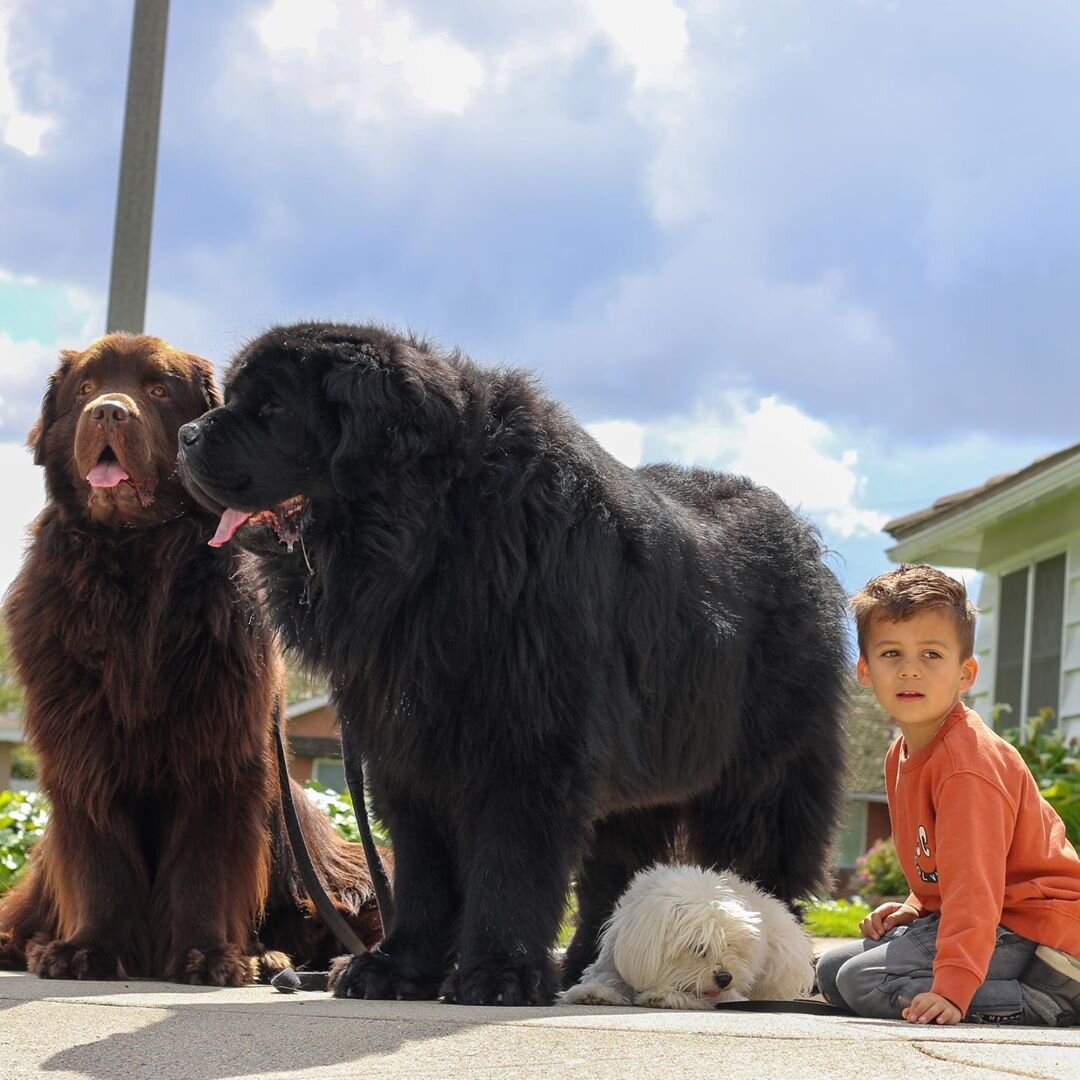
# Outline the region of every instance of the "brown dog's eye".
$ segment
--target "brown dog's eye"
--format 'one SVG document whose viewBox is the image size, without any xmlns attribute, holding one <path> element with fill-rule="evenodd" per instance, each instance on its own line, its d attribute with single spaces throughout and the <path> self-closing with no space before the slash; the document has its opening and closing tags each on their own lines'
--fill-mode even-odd
<svg viewBox="0 0 1080 1080">
<path fill-rule="evenodd" d="M 149 388 L 150 395 L 159 398 L 164 398 L 168 397 L 168 392 L 164 386 L 155 384 Z"/>
<path fill-rule="evenodd" d="M 78 393 L 79 397 L 88 395 L 93 389 L 93 383 L 90 381 L 85 381 L 78 387 Z"/>
</svg>

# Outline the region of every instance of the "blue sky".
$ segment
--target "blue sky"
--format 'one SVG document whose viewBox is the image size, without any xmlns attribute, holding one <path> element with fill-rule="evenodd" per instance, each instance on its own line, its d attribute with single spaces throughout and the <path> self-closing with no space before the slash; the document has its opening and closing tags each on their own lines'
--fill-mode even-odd
<svg viewBox="0 0 1080 1080">
<path fill-rule="evenodd" d="M 472 0 L 189 0 L 171 5 L 147 330 L 223 363 L 238 346 L 273 323 L 303 317 L 390 321 L 466 350 L 479 360 L 527 366 L 624 460 L 672 459 L 745 472 L 779 491 L 821 525 L 843 582 L 851 589 L 887 566 L 882 522 L 1076 441 L 1080 141 L 1074 101 L 1080 60 L 1080 8 L 1070 2 L 907 4 L 882 0 L 519 0 L 503 6 Z M 15 574 L 25 526 L 41 504 L 41 481 L 22 445 L 59 347 L 83 345 L 103 330 L 132 6 L 127 0 L 0 1 L 0 467 L 7 505 L 0 531 L 0 589 Z"/>
</svg>

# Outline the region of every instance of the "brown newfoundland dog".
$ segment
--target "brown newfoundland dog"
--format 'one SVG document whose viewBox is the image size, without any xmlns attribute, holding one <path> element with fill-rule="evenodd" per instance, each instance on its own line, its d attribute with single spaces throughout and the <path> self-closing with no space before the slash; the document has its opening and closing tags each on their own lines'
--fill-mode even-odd
<svg viewBox="0 0 1080 1080">
<path fill-rule="evenodd" d="M 80 352 L 64 352 L 44 396 L 42 415 L 28 440 L 45 472 L 49 503 L 35 523 L 29 552 L 4 604 L 15 662 L 25 690 L 25 726 L 53 814 L 25 877 L 0 903 L 0 966 L 25 967 L 47 978 L 161 977 L 191 983 L 238 986 L 256 978 L 260 955 L 267 974 L 293 960 L 323 966 L 338 948 L 313 914 L 285 842 L 272 740 L 274 710 L 283 707 L 283 670 L 275 639 L 261 616 L 243 559 L 206 546 L 215 519 L 188 496 L 176 475 L 177 429 L 220 401 L 209 362 L 152 337 L 112 334 Z M 361 848 L 346 842 L 302 793 L 296 799 L 314 862 L 336 905 L 367 945 L 382 935 Z"/>
</svg>

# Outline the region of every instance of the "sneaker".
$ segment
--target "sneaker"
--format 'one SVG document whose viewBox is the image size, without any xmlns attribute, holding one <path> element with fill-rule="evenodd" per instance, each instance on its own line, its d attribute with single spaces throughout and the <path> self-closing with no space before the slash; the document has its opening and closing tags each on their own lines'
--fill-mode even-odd
<svg viewBox="0 0 1080 1080">
<path fill-rule="evenodd" d="M 1025 1019 L 1023 1010 L 1005 1013 L 970 1013 L 963 1019 L 963 1023 L 993 1025 L 998 1026 L 1025 1025 Z"/>
<path fill-rule="evenodd" d="M 1038 945 L 1033 958 L 1021 980 L 1024 985 L 1051 999 L 1058 1012 L 1056 1026 L 1073 1025 L 1080 1021 L 1080 959 L 1062 951 L 1045 945 Z"/>
</svg>

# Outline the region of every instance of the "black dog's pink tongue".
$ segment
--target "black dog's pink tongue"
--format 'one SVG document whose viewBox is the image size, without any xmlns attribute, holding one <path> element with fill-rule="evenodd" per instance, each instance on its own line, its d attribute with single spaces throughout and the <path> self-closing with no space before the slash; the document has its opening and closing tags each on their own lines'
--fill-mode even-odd
<svg viewBox="0 0 1080 1080">
<path fill-rule="evenodd" d="M 87 482 L 94 488 L 109 488 L 114 487 L 124 480 L 130 480 L 129 474 L 114 460 L 100 461 L 91 468 L 86 477 Z"/>
<path fill-rule="evenodd" d="M 218 524 L 215 534 L 209 541 L 209 546 L 217 548 L 222 546 L 228 542 L 239 528 L 246 522 L 251 515 L 250 513 L 232 509 L 226 509 L 223 513 Z"/>
</svg>

